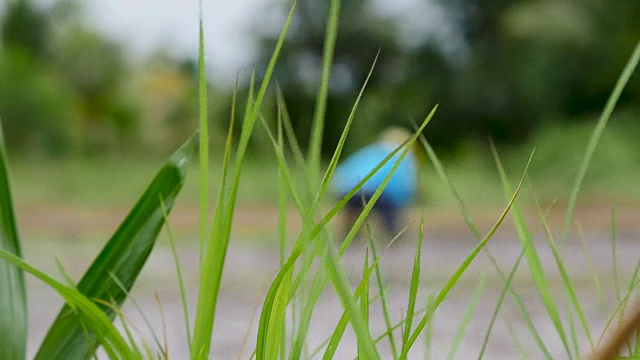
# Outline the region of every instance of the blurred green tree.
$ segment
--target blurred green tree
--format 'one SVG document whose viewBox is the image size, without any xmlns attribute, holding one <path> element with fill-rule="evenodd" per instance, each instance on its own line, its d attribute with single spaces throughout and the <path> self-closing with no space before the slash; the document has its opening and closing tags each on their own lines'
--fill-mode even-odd
<svg viewBox="0 0 640 360">
<path fill-rule="evenodd" d="M 385 86 L 396 82 L 403 76 L 400 68 L 403 64 L 402 52 L 395 38 L 395 27 L 393 23 L 382 18 L 373 11 L 368 0 L 349 0 L 342 3 L 338 35 L 331 77 L 323 142 L 325 151 L 330 151 L 335 146 L 359 91 L 379 50 L 380 56 L 368 87 L 367 109 L 376 106 L 376 111 L 360 111 L 356 127 L 350 132 L 357 145 L 369 140 L 370 133 L 380 130 L 390 121 L 406 123 L 407 119 L 388 119 L 394 115 L 389 107 L 393 105 L 387 100 L 392 88 Z M 302 146 L 307 146 L 312 122 L 315 99 L 320 82 L 322 56 L 326 27 L 327 1 L 299 1 L 292 24 L 274 72 L 274 78 L 281 89 L 295 130 Z M 263 52 L 260 56 L 258 68 L 263 68 L 275 45 L 278 34 L 267 33 L 261 40 Z"/>
<path fill-rule="evenodd" d="M 436 103 L 441 103 L 438 115 L 425 132 L 435 146 L 452 149 L 467 139 L 492 137 L 499 142 L 518 143 L 525 141 L 540 124 L 548 121 L 581 120 L 601 110 L 625 62 L 640 37 L 640 1 L 629 0 L 613 2 L 601 0 L 555 2 L 526 0 L 437 0 L 407 16 L 426 18 L 427 12 L 437 10 L 443 15 L 440 26 L 450 29 L 443 41 L 435 41 L 432 33 L 416 28 L 411 45 L 406 45 L 406 34 L 397 30 L 403 25 L 399 18 L 385 17 L 374 11 L 373 1 L 352 0 L 342 2 L 341 19 L 331 86 L 325 140 L 328 150 L 336 142 L 349 111 L 377 50 L 382 49 L 381 58 L 359 110 L 359 119 L 353 131 L 352 144 L 361 145 L 387 125 L 417 121 Z M 308 135 L 319 76 L 326 12 L 326 2 L 301 1 L 275 73 L 275 79 L 281 86 L 297 131 L 304 141 Z M 620 99 L 619 108 L 630 108 L 639 113 L 640 77 L 635 76 Z M 264 50 L 260 62 L 264 67 L 275 42 L 275 35 L 263 31 L 260 36 Z M 457 52 L 450 52 L 451 46 L 459 48 Z"/>
<path fill-rule="evenodd" d="M 6 128 L 8 146 L 24 153 L 41 153 L 60 154 L 70 151 L 85 153 L 118 149 L 135 134 L 136 103 L 125 88 L 130 69 L 123 54 L 121 45 L 105 38 L 82 22 L 79 2 L 71 0 L 59 1 L 47 7 L 29 0 L 16 0 L 8 3 L 0 21 L 0 113 Z"/>
</svg>

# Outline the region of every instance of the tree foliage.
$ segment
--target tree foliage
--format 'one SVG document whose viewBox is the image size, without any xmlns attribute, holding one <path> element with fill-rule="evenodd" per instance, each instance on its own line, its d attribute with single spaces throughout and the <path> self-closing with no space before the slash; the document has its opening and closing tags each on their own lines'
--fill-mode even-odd
<svg viewBox="0 0 640 360">
<path fill-rule="evenodd" d="M 439 26 L 451 29 L 443 41 L 434 41 L 434 30 L 413 34 L 418 40 L 406 45 L 401 32 L 402 18 L 386 17 L 376 10 L 371 0 L 342 1 L 342 13 L 329 104 L 325 139 L 329 149 L 335 142 L 377 50 L 381 49 L 381 58 L 359 110 L 361 127 L 354 134 L 357 145 L 369 141 L 383 127 L 394 124 L 407 125 L 419 118 L 435 103 L 440 103 L 438 118 L 425 131 L 433 145 L 451 149 L 468 139 L 492 137 L 499 142 L 519 143 L 527 139 L 539 125 L 553 119 L 584 119 L 602 108 L 619 72 L 640 37 L 640 23 L 636 20 L 640 11 L 640 2 L 592 0 L 588 1 L 438 0 L 425 7 L 443 14 Z M 296 130 L 303 139 L 308 136 L 314 101 L 313 91 L 318 83 L 326 6 L 325 2 L 300 1 L 294 29 L 281 57 L 276 78 L 282 88 Z M 640 80 L 637 76 L 629 85 L 618 105 L 640 112 L 637 102 L 640 91 Z M 268 32 L 261 36 L 265 51 L 260 61 L 264 63 L 274 39 Z M 418 9 L 407 17 L 428 17 Z"/>
</svg>

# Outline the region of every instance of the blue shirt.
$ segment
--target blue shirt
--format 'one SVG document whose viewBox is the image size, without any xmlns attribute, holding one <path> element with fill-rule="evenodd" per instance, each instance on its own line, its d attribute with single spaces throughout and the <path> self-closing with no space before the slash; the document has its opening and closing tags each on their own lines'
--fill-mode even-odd
<svg viewBox="0 0 640 360">
<path fill-rule="evenodd" d="M 353 154 L 337 167 L 332 182 L 335 189 L 339 194 L 344 195 L 350 191 L 395 149 L 393 145 L 382 143 L 376 143 L 363 148 Z M 414 196 L 416 185 L 416 159 L 413 153 L 408 152 L 394 173 L 384 190 L 382 195 L 387 200 L 400 207 L 407 205 Z M 402 153 L 402 148 L 362 186 L 361 191 L 367 194 L 373 194 L 383 182 Z"/>
</svg>

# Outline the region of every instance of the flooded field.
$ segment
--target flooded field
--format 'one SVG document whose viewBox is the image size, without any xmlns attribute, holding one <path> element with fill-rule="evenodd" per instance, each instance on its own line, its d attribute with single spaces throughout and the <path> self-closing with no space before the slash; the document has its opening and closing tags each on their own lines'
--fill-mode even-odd
<svg viewBox="0 0 640 360">
<path fill-rule="evenodd" d="M 247 359 L 254 349 L 260 306 L 278 267 L 278 252 L 275 240 L 233 239 L 229 251 L 216 317 L 212 359 Z M 441 359 L 449 356 L 458 329 L 479 281 L 485 279 L 485 287 L 462 342 L 452 358 L 461 359 L 476 358 L 480 352 L 488 326 L 504 283 L 484 251 L 478 257 L 437 311 L 432 328 L 431 348 L 425 349 L 425 339 L 420 339 L 410 354 L 410 359 Z M 131 301 L 125 303 L 124 312 L 143 338 L 155 349 L 152 332 L 167 346 L 171 359 L 188 359 L 188 350 L 182 309 L 172 256 L 166 239 L 161 237 L 133 291 L 133 297 L 151 324 L 151 331 Z M 579 239 L 570 239 L 564 252 L 567 269 L 575 285 L 590 326 L 591 335 L 597 343 L 614 304 L 612 255 L 610 236 L 606 230 L 588 232 L 585 238 L 590 256 L 604 293 L 604 300 L 598 293 L 584 245 Z M 473 237 L 457 231 L 428 231 L 423 244 L 421 285 L 417 307 L 425 307 L 428 295 L 437 293 L 474 246 Z M 508 294 L 492 331 L 485 354 L 486 359 L 504 359 L 523 358 L 525 353 L 533 359 L 542 355 L 512 297 Z M 59 274 L 53 258 L 59 258 L 72 276 L 79 278 L 103 244 L 97 241 L 64 240 L 54 239 L 25 241 L 25 254 L 29 261 L 52 274 Z M 380 263 L 387 292 L 392 320 L 397 322 L 406 308 L 411 270 L 415 247 L 415 236 L 409 235 L 388 249 L 381 244 L 382 259 Z M 515 277 L 513 287 L 521 297 L 533 322 L 549 351 L 557 359 L 567 358 L 562 342 L 543 306 L 533 284 L 524 259 Z M 63 302 L 59 296 L 32 277 L 28 277 L 29 313 L 29 355 L 33 354 Z M 330 336 L 342 312 L 342 307 L 329 284 L 316 306 L 307 341 L 310 354 Z M 495 257 L 502 271 L 508 274 L 522 250 L 513 230 L 499 230 L 487 247 Z M 194 313 L 197 291 L 197 242 L 195 238 L 181 238 L 179 250 L 187 287 L 191 317 Z M 620 232 L 617 247 L 621 282 L 625 288 L 639 259 L 640 240 L 636 234 Z M 538 237 L 535 242 L 561 313 L 566 315 L 566 296 L 550 247 L 543 238 Z M 360 280 L 365 248 L 364 243 L 357 243 L 345 255 L 343 263 L 354 285 Z M 355 356 L 357 345 L 355 337 L 349 328 L 336 354 L 336 359 L 350 359 Z M 373 336 L 381 335 L 386 328 L 379 301 L 372 305 L 370 317 Z M 576 320 L 577 334 L 583 354 L 588 353 L 590 343 Z M 378 348 L 384 358 L 391 358 L 391 351 L 387 341 L 381 341 Z M 379 292 L 372 282 L 371 290 L 372 296 Z M 156 294 L 159 298 L 164 318 L 163 322 Z M 569 333 L 568 322 L 565 318 L 565 331 Z"/>
</svg>

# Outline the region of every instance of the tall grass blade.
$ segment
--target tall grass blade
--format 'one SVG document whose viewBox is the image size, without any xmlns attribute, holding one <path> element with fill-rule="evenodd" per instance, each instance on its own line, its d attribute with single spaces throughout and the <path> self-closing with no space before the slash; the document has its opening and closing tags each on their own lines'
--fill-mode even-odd
<svg viewBox="0 0 640 360">
<path fill-rule="evenodd" d="M 337 349 L 341 341 L 343 335 L 349 322 L 348 314 L 345 309 L 328 343 L 323 356 L 323 360 L 329 360 L 334 358 Z M 363 278 L 355 291 L 353 296 L 356 298 L 361 297 L 363 292 L 365 291 L 365 282 L 368 282 L 372 272 L 378 265 L 379 259 L 374 257 L 373 263 L 363 275 Z"/>
<path fill-rule="evenodd" d="M 617 81 L 615 86 L 596 125 L 590 138 L 581 164 L 572 189 L 570 195 L 567 211 L 564 222 L 564 243 L 568 239 L 570 224 L 572 220 L 574 211 L 579 193 L 589 165 L 598 143 L 603 133 L 609 119 L 623 90 L 634 72 L 640 61 L 640 42 L 638 42 L 629 60 Z"/>
<path fill-rule="evenodd" d="M 248 114 L 244 119 L 234 165 L 235 167 L 228 201 L 221 207 L 216 207 L 216 217 L 222 221 L 215 222 L 209 242 L 206 247 L 205 259 L 201 273 L 194 334 L 194 341 L 191 359 L 208 359 L 211 342 L 211 337 L 215 320 L 215 313 L 225 259 L 228 246 L 240 179 L 243 160 L 251 134 L 259 114 L 259 110 L 270 80 L 279 54 L 292 19 L 296 4 L 293 4 L 280 36 L 254 103 L 248 109 Z M 256 355 L 260 359 L 261 353 Z"/>
<path fill-rule="evenodd" d="M 482 241 L 482 236 L 474 224 L 470 213 L 466 204 L 459 193 L 450 177 L 446 173 L 443 166 L 436 153 L 423 136 L 421 136 L 420 140 L 427 153 L 429 159 L 434 165 L 439 176 L 447 185 L 450 191 L 459 204 L 464 218 L 467 225 L 478 241 Z M 545 355 L 548 360 L 552 358 L 543 342 L 532 321 L 525 307 L 522 299 L 514 289 L 507 285 L 509 282 L 508 277 L 501 269 L 495 257 L 492 253 L 490 249 L 485 247 L 483 250 L 486 254 L 497 272 L 505 284 L 505 289 L 508 289 L 511 295 L 536 342 Z"/>
<path fill-rule="evenodd" d="M 499 297 L 494 310 L 491 318 L 490 323 L 485 334 L 482 347 L 478 357 L 479 360 L 482 359 L 486 350 L 492 330 L 507 293 L 507 292 L 511 287 L 512 282 L 520 263 L 524 257 L 525 250 L 523 249 L 517 259 L 506 281 L 502 291 Z"/>
<path fill-rule="evenodd" d="M 522 246 L 525 250 L 525 256 L 536 287 L 547 312 L 562 342 L 568 357 L 573 358 L 566 333 L 564 329 L 558 308 L 554 300 L 533 240 L 533 237 L 517 204 L 514 204 L 513 215 L 514 221 Z M 499 173 L 506 196 L 510 192 L 511 186 L 496 149 L 491 141 L 491 148 Z"/>
<path fill-rule="evenodd" d="M 45 283 L 55 290 L 63 297 L 70 308 L 73 309 L 73 316 L 79 318 L 79 322 L 87 327 L 111 359 L 137 359 L 132 350 L 124 339 L 112 323 L 113 316 L 109 317 L 101 306 L 92 301 L 72 287 L 68 287 L 47 275 L 13 254 L 3 249 L 0 249 L 0 258 L 14 265 L 31 274 Z M 97 345 L 95 341 L 89 344 L 90 338 L 86 338 L 81 334 L 76 340 L 76 342 L 94 346 Z M 74 359 L 69 357 L 57 357 L 53 354 L 48 359 Z M 80 358 L 85 359 L 90 357 L 86 356 Z"/>
<path fill-rule="evenodd" d="M 359 297 L 360 301 L 360 309 L 366 325 L 368 330 L 370 325 L 369 322 L 369 309 L 370 305 L 369 292 L 369 278 L 367 274 L 369 267 L 369 252 L 368 247 L 365 253 L 365 260 L 363 270 L 363 290 Z M 364 356 L 366 350 L 359 340 L 358 345 L 358 358 L 363 360 L 367 360 Z"/>
<path fill-rule="evenodd" d="M 617 258 L 617 237 L 616 214 L 616 209 L 614 204 L 611 211 L 611 231 L 612 259 L 613 275 L 614 289 L 617 303 L 621 303 L 621 290 L 619 276 L 619 270 Z"/>
<path fill-rule="evenodd" d="M 448 359 L 454 359 L 457 352 L 465 336 L 465 333 L 469 326 L 474 313 L 476 309 L 484 290 L 486 281 L 486 276 L 482 275 L 480 278 L 473 295 L 472 294 L 471 302 L 468 307 L 463 316 L 462 320 L 458 329 L 455 334 L 451 348 L 448 355 Z"/>
<path fill-rule="evenodd" d="M 325 34 L 322 63 L 321 82 L 317 97 L 315 106 L 313 126 L 309 146 L 309 172 L 310 178 L 314 180 L 319 178 L 321 149 L 325 118 L 326 107 L 329 88 L 329 83 L 338 30 L 338 22 L 340 10 L 340 0 L 330 0 L 329 5 L 328 22 Z"/>
<path fill-rule="evenodd" d="M 199 100 L 199 171 L 200 178 L 199 181 L 200 219 L 199 217 L 200 235 L 200 252 L 200 263 L 202 263 L 202 257 L 205 253 L 205 247 L 208 231 L 208 206 L 209 200 L 208 191 L 209 183 L 208 179 L 209 165 L 209 137 L 208 126 L 207 87 L 206 72 L 204 52 L 204 34 L 202 14 L 202 4 L 200 1 L 199 38 L 199 50 L 198 61 L 199 75 L 198 80 L 199 90 L 198 94 Z"/>
<path fill-rule="evenodd" d="M 333 174 L 337 166 L 349 131 L 353 122 L 355 115 L 368 83 L 372 75 L 379 56 L 379 52 L 375 58 L 363 85 L 360 90 L 349 116 L 346 124 L 344 128 L 328 167 L 322 179 L 320 190 L 316 198 L 316 202 L 314 206 L 318 205 L 329 186 Z"/>
<path fill-rule="evenodd" d="M 27 329 L 27 304 L 26 291 L 23 271 L 19 268 L 15 267 L 4 261 L 0 261 L 0 318 L 0 359 L 24 359 L 26 355 Z M 2 125 L 0 121 L 0 249 L 7 251 L 19 257 L 22 257 L 21 248 L 12 201 L 7 164 L 5 156 L 4 141 L 2 131 Z"/>
<path fill-rule="evenodd" d="M 533 155 L 533 151 L 525 168 L 524 173 L 514 193 L 503 212 L 500 216 L 497 221 L 487 234 L 460 265 L 456 271 L 441 290 L 434 300 L 433 308 L 425 314 L 409 339 L 401 354 L 400 359 L 406 359 L 409 351 L 432 316 L 435 311 L 445 298 L 450 291 L 470 265 L 471 263 L 493 235 L 501 224 L 514 203 L 519 193 Z"/>
<path fill-rule="evenodd" d="M 578 316 L 580 322 L 587 337 L 592 351 L 595 347 L 595 345 L 583 310 L 570 277 L 568 273 L 561 254 L 560 253 L 554 239 L 547 221 L 543 214 L 539 203 L 534 194 L 534 197 L 539 216 L 543 229 L 548 241 L 565 287 L 570 300 Z M 578 342 L 574 334 L 574 344 L 576 348 L 576 354 L 581 354 L 578 348 Z M 570 310 L 566 312 L 570 315 Z"/>
<path fill-rule="evenodd" d="M 380 293 L 381 301 L 381 305 L 388 334 L 388 340 L 393 355 L 393 359 L 398 359 L 398 350 L 392 328 L 393 326 L 391 320 L 385 286 L 384 285 L 380 268 L 376 263 L 375 269 L 376 279 Z M 369 243 L 369 247 L 371 250 L 373 258 L 375 259 L 379 258 L 377 250 L 376 240 L 373 236 L 370 225 L 367 221 L 366 226 Z"/>
<path fill-rule="evenodd" d="M 273 302 L 278 288 L 281 284 L 285 275 L 293 266 L 302 253 L 303 245 L 303 239 L 313 239 L 320 233 L 329 222 L 346 204 L 364 184 L 402 149 L 404 149 L 403 153 L 399 155 L 394 166 L 381 186 L 374 195 L 357 221 L 344 243 L 339 253 L 343 254 L 353 237 L 380 195 L 389 180 L 415 140 L 417 133 L 413 138 L 409 139 L 395 149 L 388 155 L 373 169 L 346 195 L 324 216 L 320 222 L 314 225 L 309 223 L 310 229 L 305 229 L 296 242 L 287 261 L 281 268 L 272 283 L 268 293 L 262 310 L 257 342 L 258 356 L 260 360 L 260 349 L 264 349 L 264 335 L 269 325 L 270 312 L 272 311 Z M 421 131 L 428 123 L 437 109 L 436 105 L 427 117 L 419 129 Z M 296 285 L 297 281 L 294 281 L 294 286 L 291 292 L 296 293 Z"/>
<path fill-rule="evenodd" d="M 402 352 L 409 351 L 405 348 L 407 347 L 412 328 L 416 300 L 420 279 L 422 246 L 424 227 L 424 214 L 423 212 L 421 219 L 414 260 L 409 292 L 405 326 L 405 330 L 402 339 Z"/>
<path fill-rule="evenodd" d="M 191 137 L 169 160 L 152 181 L 144 193 L 90 267 L 77 286 L 77 290 L 86 297 L 110 301 L 117 306 L 121 305 L 126 297 L 126 292 L 113 280 L 112 276 L 118 279 L 126 289 L 130 290 L 155 244 L 156 239 L 165 221 L 163 210 L 163 202 L 167 209 L 171 209 L 183 185 L 189 160 L 195 143 L 195 137 Z M 90 333 L 90 342 L 84 337 L 81 324 L 81 319 L 73 308 L 68 303 L 62 309 L 47 334 L 37 354 L 35 359 L 49 359 L 53 358 L 70 359 L 83 359 L 89 357 L 95 349 L 89 345 L 97 335 Z M 111 308 L 101 307 L 109 319 L 113 319 L 115 313 Z"/>
<path fill-rule="evenodd" d="M 282 266 L 286 260 L 287 239 L 286 218 L 287 192 L 286 185 L 283 180 L 282 170 L 278 169 L 278 192 L 279 196 L 278 205 L 278 227 L 279 249 L 279 258 L 280 266 Z M 278 106 L 278 146 L 282 149 L 284 148 L 283 119 L 282 111 L 287 111 Z M 284 316 L 283 315 L 280 338 L 280 359 L 285 359 L 286 345 L 286 325 Z M 284 301 L 284 310 L 286 310 L 287 301 Z M 291 279 L 288 279 L 287 289 Z"/>
<path fill-rule="evenodd" d="M 579 222 L 578 224 L 578 228 L 581 242 L 589 270 L 591 274 L 591 278 L 593 279 L 594 285 L 596 292 L 598 298 L 602 309 L 607 309 L 606 299 L 602 287 L 600 279 L 595 269 L 594 264 L 589 245 L 586 239 L 583 227 Z"/>
<path fill-rule="evenodd" d="M 163 215 L 165 219 L 167 233 L 176 271 L 176 275 L 178 282 L 183 311 L 183 316 L 185 323 L 185 332 L 187 344 L 191 345 L 192 338 L 189 314 L 186 291 L 184 283 L 184 278 L 181 264 L 179 258 L 173 233 L 171 229 L 170 223 L 168 220 L 168 212 L 163 201 L 162 205 Z"/>
<path fill-rule="evenodd" d="M 468 207 L 462 198 L 462 197 L 454 185 L 450 177 L 446 173 L 442 164 L 432 147 L 426 140 L 422 134 L 420 137 L 420 141 L 426 151 L 430 161 L 432 162 L 440 178 L 447 184 L 449 189 L 459 204 L 465 222 L 476 238 L 480 240 L 482 237 L 480 232 L 474 224 L 471 217 Z"/>
</svg>

